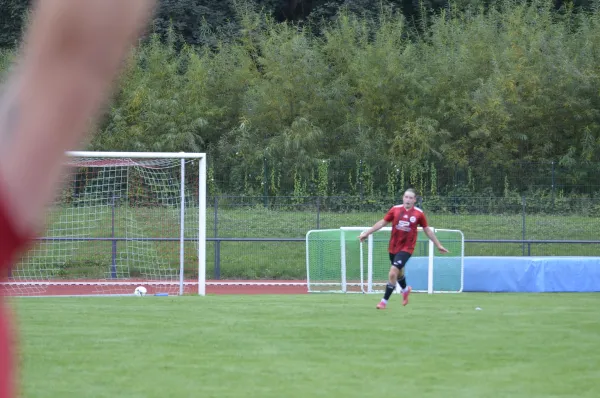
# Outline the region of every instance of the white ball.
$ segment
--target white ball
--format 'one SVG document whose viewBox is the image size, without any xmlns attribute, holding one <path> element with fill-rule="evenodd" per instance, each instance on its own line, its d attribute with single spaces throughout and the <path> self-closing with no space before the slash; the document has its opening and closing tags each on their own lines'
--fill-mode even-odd
<svg viewBox="0 0 600 398">
<path fill-rule="evenodd" d="M 139 286 L 135 289 L 134 294 L 137 296 L 144 296 L 147 294 L 147 290 L 146 288 L 142 286 Z"/>
</svg>

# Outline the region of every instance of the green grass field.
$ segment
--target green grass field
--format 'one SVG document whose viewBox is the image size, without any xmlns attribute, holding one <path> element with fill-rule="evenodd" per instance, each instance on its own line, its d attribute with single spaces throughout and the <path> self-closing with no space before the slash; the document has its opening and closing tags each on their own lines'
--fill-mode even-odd
<svg viewBox="0 0 600 398">
<path fill-rule="evenodd" d="M 379 296 L 347 295 L 82 298 L 35 298 L 11 300 L 19 320 L 22 360 L 22 397 L 68 398 L 103 397 L 153 398 L 176 397 L 381 397 L 404 396 L 427 397 L 597 397 L 600 386 L 600 333 L 596 294 L 466 294 L 432 296 L 414 293 L 410 306 L 401 307 L 399 296 L 394 296 L 386 312 L 374 310 Z"/>
</svg>

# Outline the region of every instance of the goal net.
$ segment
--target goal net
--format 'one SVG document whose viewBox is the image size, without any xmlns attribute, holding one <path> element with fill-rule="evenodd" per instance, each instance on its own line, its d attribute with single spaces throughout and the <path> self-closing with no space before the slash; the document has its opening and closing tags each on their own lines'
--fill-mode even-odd
<svg viewBox="0 0 600 398">
<path fill-rule="evenodd" d="M 306 235 L 307 288 L 309 292 L 374 293 L 383 293 L 388 280 L 390 265 L 388 250 L 391 227 L 385 227 L 371 235 L 362 243 L 357 239 L 361 232 L 369 227 L 343 227 L 338 229 L 311 230 Z M 412 286 L 413 291 L 433 293 L 457 293 L 463 291 L 464 259 L 464 235 L 460 230 L 442 229 L 434 229 L 436 236 L 449 253 L 440 253 L 420 228 L 413 255 L 405 267 L 405 273 L 408 284 Z"/>
<path fill-rule="evenodd" d="M 131 153 L 69 152 L 67 158 L 67 174 L 57 193 L 55 204 L 48 210 L 46 230 L 14 267 L 8 281 L 2 284 L 3 294 L 16 296 L 47 295 L 131 295 L 137 286 L 145 286 L 149 294 L 164 294 L 205 293 L 205 212 L 206 154 L 164 153 Z"/>
</svg>

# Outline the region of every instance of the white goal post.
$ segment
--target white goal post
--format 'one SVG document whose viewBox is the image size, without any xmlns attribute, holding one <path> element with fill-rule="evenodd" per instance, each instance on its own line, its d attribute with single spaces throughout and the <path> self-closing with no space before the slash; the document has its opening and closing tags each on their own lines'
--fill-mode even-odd
<svg viewBox="0 0 600 398">
<path fill-rule="evenodd" d="M 307 285 L 309 292 L 372 293 L 383 293 L 387 282 L 390 263 L 388 248 L 391 227 L 385 227 L 370 235 L 362 244 L 357 237 L 370 227 L 342 227 L 338 229 L 312 230 L 306 234 L 306 251 Z M 441 243 L 450 251 L 446 254 L 440 253 L 419 227 L 417 244 L 414 252 L 405 269 L 407 280 L 415 292 L 440 293 L 459 293 L 463 291 L 464 277 L 464 235 L 461 230 L 432 228 Z"/>
<path fill-rule="evenodd" d="M 15 296 L 132 295 L 136 286 L 145 286 L 150 294 L 165 295 L 206 294 L 206 177 L 207 169 L 205 153 L 136 152 L 98 152 L 72 151 L 66 153 L 67 159 L 65 179 L 58 189 L 55 202 L 49 207 L 45 232 L 34 242 L 33 246 L 14 267 L 8 280 L 1 284 L 3 294 Z"/>
</svg>

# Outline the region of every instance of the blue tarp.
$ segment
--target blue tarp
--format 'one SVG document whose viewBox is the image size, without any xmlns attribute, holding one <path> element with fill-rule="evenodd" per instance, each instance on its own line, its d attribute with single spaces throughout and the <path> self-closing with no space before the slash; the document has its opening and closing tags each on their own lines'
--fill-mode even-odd
<svg viewBox="0 0 600 398">
<path fill-rule="evenodd" d="M 471 292 L 600 292 L 600 257 L 558 257 L 465 257 L 464 270 L 464 284 L 463 291 Z"/>
<path fill-rule="evenodd" d="M 463 291 L 468 292 L 600 292 L 600 257 L 531 257 L 527 256 L 519 257 L 473 257 L 464 258 Z M 455 291 L 460 288 L 460 261 L 456 257 L 446 263 L 439 257 L 434 272 L 434 290 Z M 415 290 L 427 290 L 427 257 L 413 257 L 408 263 L 406 269 L 407 280 Z"/>
</svg>

